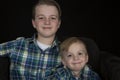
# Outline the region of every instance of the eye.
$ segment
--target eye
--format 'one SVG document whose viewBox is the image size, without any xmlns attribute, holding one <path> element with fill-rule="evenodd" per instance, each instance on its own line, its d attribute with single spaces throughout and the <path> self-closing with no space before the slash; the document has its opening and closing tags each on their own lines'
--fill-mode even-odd
<svg viewBox="0 0 120 80">
<path fill-rule="evenodd" d="M 44 19 L 44 17 L 38 17 L 39 21 L 40 20 Z"/>
<path fill-rule="evenodd" d="M 46 17 L 42 16 L 36 16 L 36 19 L 38 20 L 42 20 Z"/>
<path fill-rule="evenodd" d="M 56 17 L 51 17 L 51 20 L 56 20 Z"/>
<path fill-rule="evenodd" d="M 73 55 L 68 54 L 70 55 L 67 55 L 67 57 L 71 57 Z"/>
<path fill-rule="evenodd" d="M 78 55 L 82 55 L 81 51 L 80 53 L 79 51 Z"/>
</svg>

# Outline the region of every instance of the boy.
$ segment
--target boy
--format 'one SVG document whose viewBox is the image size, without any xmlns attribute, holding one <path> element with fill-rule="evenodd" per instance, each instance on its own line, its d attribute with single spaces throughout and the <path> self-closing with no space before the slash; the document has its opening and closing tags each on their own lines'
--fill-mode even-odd
<svg viewBox="0 0 120 80">
<path fill-rule="evenodd" d="M 39 0 L 35 5 L 33 8 L 32 17 L 32 23 L 37 32 L 32 38 L 26 38 L 22 37 L 18 38 L 15 40 L 0 44 L 0 56 L 9 56 L 11 62 L 10 69 L 10 80 L 42 80 L 43 78 L 44 77 L 50 75 L 52 72 L 52 68 L 60 64 L 61 62 L 59 55 L 59 41 L 57 40 L 56 33 L 59 28 L 61 23 L 61 18 L 60 20 L 61 14 L 61 12 L 60 7 L 57 2 L 56 2 L 53 0 Z"/>
<path fill-rule="evenodd" d="M 83 41 L 81 40 L 79 39 L 81 38 L 75 37 L 71 37 L 62 42 L 61 46 L 60 47 L 60 53 L 62 60 L 62 64 L 63 62 L 64 67 L 60 67 L 57 69 L 55 74 L 51 76 L 48 76 L 50 77 L 45 79 L 49 80 L 100 80 L 99 76 L 98 75 L 98 74 L 91 70 L 87 64 L 89 56 L 88 55 L 86 47 Z"/>
</svg>

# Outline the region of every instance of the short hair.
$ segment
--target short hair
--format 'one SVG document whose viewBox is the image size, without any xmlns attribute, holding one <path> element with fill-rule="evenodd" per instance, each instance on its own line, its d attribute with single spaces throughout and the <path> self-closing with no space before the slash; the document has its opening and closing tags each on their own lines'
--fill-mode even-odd
<svg viewBox="0 0 120 80">
<path fill-rule="evenodd" d="M 35 10 L 37 6 L 42 5 L 46 5 L 55 6 L 57 8 L 59 16 L 59 20 L 61 17 L 61 12 L 62 14 L 60 6 L 55 0 L 38 0 L 34 5 L 32 9 L 32 19 L 35 19 Z"/>
<path fill-rule="evenodd" d="M 83 40 L 78 37 L 70 37 L 66 39 L 61 43 L 60 48 L 60 55 L 63 56 L 64 52 L 67 52 L 69 48 L 72 44 L 77 42 L 82 43 L 85 47 L 86 48 L 86 46 L 84 42 L 82 41 Z M 87 50 L 88 49 L 86 49 L 86 50 Z M 86 52 L 86 54 L 87 54 L 87 53 Z"/>
</svg>

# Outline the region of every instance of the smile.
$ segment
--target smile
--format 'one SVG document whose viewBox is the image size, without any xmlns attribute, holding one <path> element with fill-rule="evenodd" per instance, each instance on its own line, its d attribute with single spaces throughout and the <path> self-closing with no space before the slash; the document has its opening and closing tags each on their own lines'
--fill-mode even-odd
<svg viewBox="0 0 120 80">
<path fill-rule="evenodd" d="M 51 27 L 43 27 L 43 29 L 51 29 Z"/>
</svg>

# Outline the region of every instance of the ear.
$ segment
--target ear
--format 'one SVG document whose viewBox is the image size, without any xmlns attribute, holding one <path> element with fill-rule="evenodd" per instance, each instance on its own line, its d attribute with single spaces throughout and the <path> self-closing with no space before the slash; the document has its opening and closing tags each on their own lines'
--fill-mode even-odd
<svg viewBox="0 0 120 80">
<path fill-rule="evenodd" d="M 61 22 L 61 20 L 59 20 L 58 28 L 60 28 Z"/>
<path fill-rule="evenodd" d="M 86 64 L 88 62 L 89 58 L 88 54 L 87 56 L 86 54 Z"/>
<path fill-rule="evenodd" d="M 32 19 L 32 24 L 34 28 L 36 28 L 35 21 L 36 20 Z"/>
<path fill-rule="evenodd" d="M 64 66 L 66 66 L 65 60 L 62 58 L 61 60 Z"/>
</svg>

